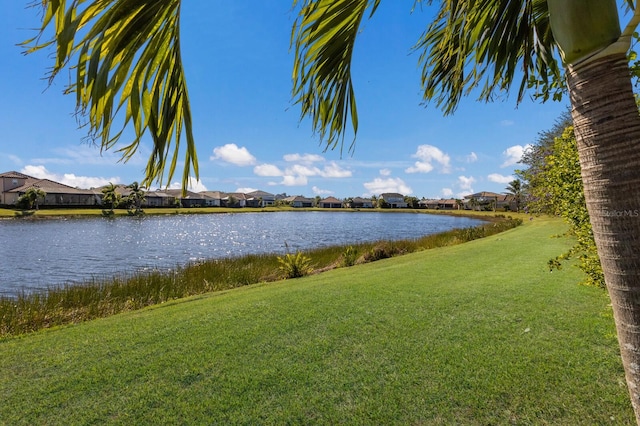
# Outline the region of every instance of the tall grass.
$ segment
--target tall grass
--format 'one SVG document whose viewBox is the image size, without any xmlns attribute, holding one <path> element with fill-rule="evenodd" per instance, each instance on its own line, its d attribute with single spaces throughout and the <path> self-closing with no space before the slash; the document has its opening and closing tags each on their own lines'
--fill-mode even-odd
<svg viewBox="0 0 640 426">
<path fill-rule="evenodd" d="M 274 281 L 282 278 L 281 263 L 277 254 L 252 254 L 238 257 L 218 259 L 178 267 L 171 272 L 150 271 L 118 276 L 105 279 L 94 279 L 84 283 L 54 287 L 40 293 L 23 293 L 14 298 L 0 296 L 0 338 L 31 332 L 44 328 L 90 320 L 194 295 L 225 290 L 257 283 Z M 496 215 L 488 223 L 475 227 L 458 229 L 414 239 L 353 244 L 320 248 L 304 253 L 312 262 L 315 273 L 351 264 L 363 263 L 422 250 L 458 244 L 495 234 L 521 225 L 522 220 Z"/>
</svg>

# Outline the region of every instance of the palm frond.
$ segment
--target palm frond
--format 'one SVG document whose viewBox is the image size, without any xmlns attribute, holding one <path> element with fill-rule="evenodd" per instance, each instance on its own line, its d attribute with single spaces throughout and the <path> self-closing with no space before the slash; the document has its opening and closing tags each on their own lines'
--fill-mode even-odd
<svg viewBox="0 0 640 426">
<path fill-rule="evenodd" d="M 508 92 L 515 80 L 520 77 L 518 101 L 522 100 L 526 89 L 533 84 L 537 84 L 544 96 L 564 81 L 556 57 L 555 43 L 550 28 L 545 0 L 443 0 L 436 18 L 421 37 L 414 49 L 421 51 L 422 81 L 425 102 L 432 100 L 448 114 L 454 112 L 462 96 L 466 96 L 475 90 L 479 90 L 479 100 L 490 101 L 497 92 Z"/>
<path fill-rule="evenodd" d="M 349 118 L 355 136 L 358 128 L 358 116 L 351 75 L 351 62 L 356 38 L 362 19 L 369 8 L 370 17 L 375 11 L 380 0 L 304 0 L 293 28 L 291 45 L 295 47 L 293 74 L 293 101 L 301 106 L 301 119 L 307 116 L 311 118 L 313 131 L 326 143 L 326 149 L 335 148 L 339 143 L 342 151 L 345 132 Z M 352 150 L 354 146 L 353 141 L 348 150 Z"/>
<path fill-rule="evenodd" d="M 74 72 L 65 93 L 75 93 L 77 112 L 88 121 L 89 135 L 93 140 L 100 141 L 101 151 L 114 148 L 127 126 L 131 125 L 136 133 L 134 139 L 119 149 L 123 161 L 129 160 L 137 150 L 144 134 L 148 132 L 153 140 L 153 147 L 146 169 L 145 186 L 156 180 L 161 186 L 168 165 L 167 182 L 170 183 L 177 164 L 183 129 L 186 141 L 182 186 L 185 191 L 192 170 L 198 177 L 198 164 L 192 129 L 191 114 L 180 49 L 180 0 L 72 0 L 69 4 L 64 0 L 40 0 L 43 10 L 42 26 L 37 36 L 23 43 L 28 54 L 55 44 L 56 50 L 55 62 L 50 75 L 51 80 L 69 65 Z M 51 40 L 40 41 L 51 27 L 54 34 Z"/>
</svg>

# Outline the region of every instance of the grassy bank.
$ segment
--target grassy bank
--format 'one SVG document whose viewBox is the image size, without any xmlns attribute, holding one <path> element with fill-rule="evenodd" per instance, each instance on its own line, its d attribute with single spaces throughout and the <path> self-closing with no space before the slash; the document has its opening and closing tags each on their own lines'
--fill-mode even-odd
<svg viewBox="0 0 640 426">
<path fill-rule="evenodd" d="M 82 284 L 54 287 L 42 293 L 22 294 L 16 298 L 0 297 L 0 336 L 15 335 L 53 326 L 79 322 L 133 310 L 175 299 L 263 282 L 270 282 L 291 276 L 286 269 L 282 272 L 279 256 L 274 253 L 213 260 L 178 267 L 172 271 L 150 271 L 111 277 L 98 278 Z M 284 259 L 305 259 L 311 272 L 319 272 L 356 263 L 365 263 L 421 250 L 457 244 L 494 234 L 518 225 L 522 219 L 508 219 L 504 217 L 485 216 L 493 221 L 473 228 L 457 229 L 416 239 L 400 241 L 386 241 L 320 248 L 306 252 L 303 256 Z M 299 267 L 285 262 L 284 266 Z"/>
<path fill-rule="evenodd" d="M 0 424 L 361 424 L 568 425 L 633 424 L 607 298 L 601 290 L 578 286 L 580 271 L 570 267 L 550 273 L 545 262 L 569 246 L 566 240 L 551 237 L 565 228 L 558 220 L 536 219 L 516 229 L 465 244 L 431 250 L 306 277 L 193 297 L 103 319 L 2 340 L 0 351 Z"/>
</svg>

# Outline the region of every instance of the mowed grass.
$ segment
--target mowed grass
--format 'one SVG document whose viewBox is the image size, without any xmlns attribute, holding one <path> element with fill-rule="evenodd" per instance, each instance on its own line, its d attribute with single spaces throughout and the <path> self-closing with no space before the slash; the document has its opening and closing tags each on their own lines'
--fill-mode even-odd
<svg viewBox="0 0 640 426">
<path fill-rule="evenodd" d="M 579 286 L 580 272 L 572 267 L 550 273 L 545 263 L 569 246 L 567 239 L 551 237 L 565 230 L 558 220 L 537 218 L 513 230 L 465 244 L 424 251 L 293 280 L 253 286 L 175 301 L 142 310 L 0 341 L 0 424 L 281 424 L 566 425 L 634 424 L 607 297 L 600 289 Z"/>
</svg>

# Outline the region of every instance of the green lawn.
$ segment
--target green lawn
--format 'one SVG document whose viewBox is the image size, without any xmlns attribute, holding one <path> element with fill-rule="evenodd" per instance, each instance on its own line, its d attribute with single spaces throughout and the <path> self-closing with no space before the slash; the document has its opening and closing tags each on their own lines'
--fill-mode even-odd
<svg viewBox="0 0 640 426">
<path fill-rule="evenodd" d="M 546 262 L 569 246 L 568 240 L 553 237 L 565 228 L 558 220 L 537 218 L 514 230 L 465 244 L 426 251 L 298 279 L 248 287 L 168 303 L 139 311 L 0 341 L 0 424 L 296 424 L 561 425 L 635 424 L 623 377 L 608 300 L 602 290 L 577 286 L 581 272 L 571 267 L 549 273 Z"/>
</svg>

